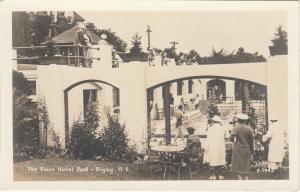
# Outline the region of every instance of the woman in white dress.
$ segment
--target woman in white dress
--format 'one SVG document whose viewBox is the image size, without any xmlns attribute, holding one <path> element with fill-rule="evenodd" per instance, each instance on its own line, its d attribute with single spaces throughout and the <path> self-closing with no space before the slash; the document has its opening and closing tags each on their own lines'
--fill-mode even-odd
<svg viewBox="0 0 300 192">
<path fill-rule="evenodd" d="M 280 167 L 283 160 L 284 154 L 284 131 L 283 127 L 281 127 L 276 116 L 272 116 L 271 118 L 270 116 L 270 123 L 268 132 L 262 137 L 262 141 L 265 142 L 269 140 L 270 141 L 269 145 L 269 149 L 268 160 L 270 163 L 270 169 L 276 172 L 277 173 L 277 177 L 280 178 L 280 171 L 279 167 Z"/>
<path fill-rule="evenodd" d="M 205 159 L 207 163 L 211 166 L 211 171 L 212 169 L 211 176 L 208 178 L 211 180 L 217 180 L 215 179 L 223 180 L 224 178 L 221 174 L 221 167 L 225 165 L 226 164 L 225 155 L 225 141 L 224 137 L 226 132 L 225 128 L 220 124 L 221 120 L 219 116 L 215 115 L 211 120 L 212 120 L 212 126 L 209 127 L 207 133 L 206 153 L 205 151 L 206 156 Z"/>
</svg>

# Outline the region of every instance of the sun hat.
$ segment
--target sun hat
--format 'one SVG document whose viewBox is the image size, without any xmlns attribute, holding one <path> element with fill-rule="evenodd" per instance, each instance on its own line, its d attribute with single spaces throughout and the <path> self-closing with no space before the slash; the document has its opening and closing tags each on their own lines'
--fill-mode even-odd
<svg viewBox="0 0 300 192">
<path fill-rule="evenodd" d="M 235 116 L 238 118 L 236 119 L 245 120 L 249 119 L 249 116 L 245 114 L 239 114 Z"/>
<path fill-rule="evenodd" d="M 192 127 L 188 127 L 186 128 L 189 134 L 193 134 L 195 132 L 195 128 Z"/>
<path fill-rule="evenodd" d="M 216 115 L 211 119 L 216 122 L 220 122 L 221 120 L 221 118 L 217 115 Z"/>
<path fill-rule="evenodd" d="M 185 129 L 190 130 L 194 130 L 196 129 L 192 127 L 188 127 Z"/>
</svg>

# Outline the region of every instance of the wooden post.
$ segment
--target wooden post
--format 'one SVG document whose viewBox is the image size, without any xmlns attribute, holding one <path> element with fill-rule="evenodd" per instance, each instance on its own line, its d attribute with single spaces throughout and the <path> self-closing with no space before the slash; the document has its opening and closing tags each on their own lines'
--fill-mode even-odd
<svg viewBox="0 0 300 192">
<path fill-rule="evenodd" d="M 68 67 L 70 64 L 70 59 L 71 58 L 67 57 L 67 61 Z M 70 49 L 72 48 L 67 48 L 67 55 L 68 57 L 70 53 Z"/>
<path fill-rule="evenodd" d="M 80 58 L 79 60 L 80 52 L 79 47 L 76 48 L 77 52 L 77 56 L 79 56 L 75 59 L 77 59 L 77 67 L 81 66 L 80 65 Z"/>
<path fill-rule="evenodd" d="M 154 90 L 152 89 L 148 89 L 147 92 L 147 150 L 148 154 L 150 151 L 150 147 L 151 131 L 151 111 L 153 107 L 153 100 L 151 105 L 151 103 L 150 103 L 151 101 L 150 102 L 151 97 L 151 92 Z"/>
<path fill-rule="evenodd" d="M 164 115 L 165 119 L 165 128 L 166 144 L 169 145 L 171 144 L 171 130 L 170 113 L 170 85 L 168 84 L 166 84 L 162 86 L 163 98 Z"/>
</svg>

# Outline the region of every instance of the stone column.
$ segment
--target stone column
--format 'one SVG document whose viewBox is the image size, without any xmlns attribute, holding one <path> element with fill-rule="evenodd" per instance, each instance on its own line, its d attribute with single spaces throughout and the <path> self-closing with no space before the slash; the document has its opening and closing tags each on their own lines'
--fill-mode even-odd
<svg viewBox="0 0 300 192">
<path fill-rule="evenodd" d="M 201 82 L 203 82 L 199 79 L 194 79 L 193 82 L 193 97 L 194 97 L 198 94 L 200 99 L 202 99 L 201 94 Z"/>
<path fill-rule="evenodd" d="M 162 91 L 162 87 L 158 87 L 154 89 L 153 92 L 154 98 L 154 102 L 157 104 L 158 108 L 162 108 L 163 106 L 163 102 Z"/>
<path fill-rule="evenodd" d="M 233 80 L 223 80 L 225 81 L 226 89 L 226 103 L 234 103 L 235 101 L 235 81 Z"/>
<path fill-rule="evenodd" d="M 207 81 L 208 83 L 209 79 L 201 79 L 200 88 L 200 92 L 199 97 L 200 95 L 200 100 L 207 100 Z"/>
<path fill-rule="evenodd" d="M 171 83 L 170 86 L 170 93 L 173 95 L 174 99 L 177 95 L 177 83 L 175 82 L 176 83 Z"/>
<path fill-rule="evenodd" d="M 182 93 L 183 98 L 184 96 L 184 101 L 187 102 L 189 101 L 188 84 L 188 80 L 184 80 L 183 82 Z"/>
</svg>

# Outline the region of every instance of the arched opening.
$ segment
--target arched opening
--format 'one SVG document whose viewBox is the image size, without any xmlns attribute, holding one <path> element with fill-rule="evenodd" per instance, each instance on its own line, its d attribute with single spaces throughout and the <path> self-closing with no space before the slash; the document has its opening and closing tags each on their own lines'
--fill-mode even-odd
<svg viewBox="0 0 300 192">
<path fill-rule="evenodd" d="M 100 120 L 103 121 L 106 119 L 107 111 L 111 110 L 116 107 L 119 107 L 120 103 L 120 97 L 119 88 L 107 82 L 101 80 L 93 79 L 88 79 L 90 80 L 85 80 L 77 82 L 67 87 L 64 91 L 64 99 L 65 137 L 66 146 L 68 145 L 71 129 L 70 131 L 70 126 L 71 122 L 76 120 L 81 119 L 87 120 L 87 114 L 92 110 L 100 116 Z M 88 120 L 94 121 L 92 118 Z"/>
<path fill-rule="evenodd" d="M 199 135 L 202 139 L 206 137 L 207 120 L 207 111 L 210 104 L 209 100 L 210 98 L 208 91 L 212 88 L 218 91 L 217 94 L 220 102 L 216 102 L 225 126 L 232 126 L 231 123 L 235 114 L 241 113 L 243 109 L 241 100 L 235 100 L 236 96 L 236 90 L 241 93 L 242 89 L 236 89 L 237 82 L 246 82 L 249 86 L 250 102 L 252 103 L 257 115 L 259 116 L 257 124 L 259 128 L 267 129 L 267 92 L 267 86 L 246 80 L 229 77 L 205 76 L 192 76 L 178 79 L 175 79 L 152 86 L 147 89 L 148 127 L 148 146 L 149 148 L 153 141 L 160 142 L 165 142 L 166 144 L 170 144 L 174 142 L 174 138 L 176 134 L 176 121 L 175 112 L 178 108 L 179 105 L 183 105 L 185 113 L 189 122 L 182 126 L 191 126 L 196 129 L 195 133 Z M 184 137 L 187 137 L 187 131 L 183 128 Z M 259 87 L 260 92 L 252 92 Z"/>
<path fill-rule="evenodd" d="M 224 81 L 220 79 L 212 79 L 214 80 L 209 80 L 206 87 L 207 89 L 207 98 L 210 100 L 215 100 L 217 102 L 221 102 L 226 99 L 226 86 L 225 81 Z"/>
</svg>

